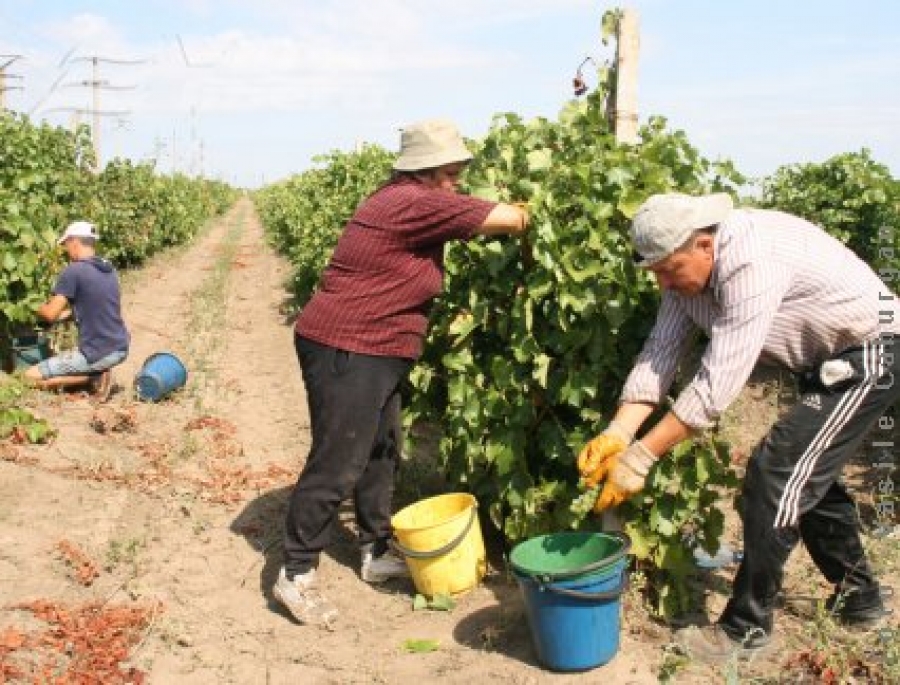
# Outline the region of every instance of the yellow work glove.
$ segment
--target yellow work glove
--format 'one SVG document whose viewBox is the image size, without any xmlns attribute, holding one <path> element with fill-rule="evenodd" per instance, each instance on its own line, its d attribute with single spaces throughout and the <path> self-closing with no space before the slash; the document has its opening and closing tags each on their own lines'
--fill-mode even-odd
<svg viewBox="0 0 900 685">
<path fill-rule="evenodd" d="M 642 442 L 636 440 L 626 450 L 615 455 L 607 460 L 603 475 L 606 477 L 606 481 L 594 507 L 594 512 L 600 512 L 608 508 L 617 506 L 633 495 L 642 490 L 648 473 L 657 460 L 657 456 L 650 452 Z"/>
<path fill-rule="evenodd" d="M 579 454 L 577 461 L 579 472 L 588 487 L 594 487 L 604 478 L 607 470 L 604 465 L 610 458 L 623 452 L 633 440 L 632 434 L 617 422 L 613 420 L 605 430 L 586 445 Z"/>
</svg>

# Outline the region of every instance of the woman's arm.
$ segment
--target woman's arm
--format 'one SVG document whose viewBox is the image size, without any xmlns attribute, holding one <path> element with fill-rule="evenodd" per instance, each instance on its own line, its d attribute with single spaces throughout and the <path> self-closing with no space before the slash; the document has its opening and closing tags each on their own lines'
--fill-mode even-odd
<svg viewBox="0 0 900 685">
<path fill-rule="evenodd" d="M 491 211 L 480 226 L 473 232 L 478 235 L 522 235 L 527 230 L 529 219 L 527 212 L 521 208 L 510 204 L 498 203 Z"/>
</svg>

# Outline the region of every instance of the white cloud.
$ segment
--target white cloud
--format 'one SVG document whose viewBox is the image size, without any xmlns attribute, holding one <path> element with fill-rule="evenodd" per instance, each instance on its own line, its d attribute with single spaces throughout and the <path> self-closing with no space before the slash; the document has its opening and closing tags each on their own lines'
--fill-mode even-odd
<svg viewBox="0 0 900 685">
<path fill-rule="evenodd" d="M 151 43 L 128 42 L 126 28 L 96 14 L 80 13 L 36 28 L 59 46 L 59 57 L 46 52 L 39 65 L 45 72 L 33 79 L 48 88 L 58 73 L 48 69 L 71 46 L 78 47 L 74 59 L 95 55 L 127 59 L 149 59 L 150 66 L 125 68 L 101 64 L 99 76 L 111 85 L 138 84 L 135 92 L 101 92 L 102 106 L 153 116 L 199 108 L 208 113 L 321 110 L 336 107 L 376 111 L 384 108 L 392 96 L 407 91 L 414 82 L 425 92 L 446 80 L 449 86 L 460 84 L 467 69 L 473 83 L 489 72 L 511 67 L 519 58 L 507 48 L 493 48 L 490 43 L 473 45 L 467 35 L 480 27 L 495 26 L 560 7 L 586 5 L 588 0 L 534 0 L 521 2 L 502 0 L 492 4 L 490 13 L 473 0 L 460 0 L 455 3 L 425 3 L 406 0 L 311 2 L 257 1 L 253 7 L 262 17 L 256 25 L 204 34 L 194 28 Z M 82 107 L 90 94 L 86 91 L 60 88 L 42 103 L 43 112 L 75 102 Z M 204 0 L 194 0 L 186 10 L 197 15 L 209 15 L 212 5 Z M 88 79 L 87 65 L 71 62 L 68 67 L 73 79 Z M 262 30 L 267 14 L 276 17 L 277 32 Z M 447 31 L 454 23 L 466 30 Z"/>
<path fill-rule="evenodd" d="M 98 15 L 87 13 L 74 15 L 66 20 L 53 22 L 41 28 L 42 33 L 61 45 L 78 47 L 78 55 L 101 55 L 106 57 L 115 58 L 134 57 L 128 54 L 132 49 L 128 44 L 120 30 L 106 18 Z"/>
<path fill-rule="evenodd" d="M 143 51 L 155 54 L 152 69 L 143 70 L 141 106 L 160 111 L 179 105 L 188 97 L 206 109 L 227 112 L 266 109 L 299 109 L 347 100 L 351 90 L 360 106 L 378 97 L 379 91 L 388 91 L 399 73 L 488 68 L 510 61 L 508 54 L 489 49 L 479 51 L 415 38 L 402 47 L 385 37 L 352 41 L 342 34 L 269 35 L 255 35 L 235 29 L 212 36 L 179 36 L 191 64 L 204 66 L 188 67 L 175 37 L 167 44 L 159 44 Z"/>
<path fill-rule="evenodd" d="M 310 156 L 361 139 L 394 142 L 395 126 L 436 112 L 455 118 L 469 136 L 484 133 L 493 112 L 508 111 L 553 117 L 570 93 L 569 80 L 586 53 L 603 61 L 610 51 L 599 44 L 600 17 L 606 8 L 592 0 L 298 0 L 163 0 L 134 9 L 144 23 L 133 23 L 131 15 L 52 9 L 32 1 L 50 21 L 29 21 L 11 4 L 22 0 L 0 0 L 0 21 L 9 37 L 8 45 L 27 56 L 17 65 L 25 76 L 26 92 L 10 91 L 7 102 L 23 111 L 40 102 L 46 115 L 51 108 L 90 104 L 90 88 L 60 87 L 49 97 L 44 97 L 61 73 L 57 63 L 75 45 L 79 56 L 150 59 L 142 66 L 101 65 L 100 77 L 115 85 L 137 84 L 136 91 L 100 92 L 103 108 L 130 110 L 129 127 L 116 133 L 133 154 L 146 154 L 159 136 L 188 140 L 196 129 L 209 140 L 208 158 L 247 160 L 266 170 L 302 169 Z M 639 96 L 640 113 L 661 113 L 687 132 L 707 154 L 767 161 L 783 152 L 803 160 L 805 149 L 820 149 L 836 142 L 868 140 L 898 159 L 896 137 L 887 130 L 898 109 L 895 84 L 900 76 L 900 55 L 894 38 L 884 32 L 851 49 L 858 32 L 845 39 L 835 26 L 820 22 L 786 46 L 763 31 L 745 40 L 724 40 L 712 48 L 681 39 L 684 26 L 696 31 L 699 3 L 687 3 L 677 13 L 663 0 L 639 0 L 642 25 Z M 90 64 L 70 63 L 64 83 L 90 78 Z M 719 10 L 719 21 L 745 16 L 748 10 Z M 773 67 L 773 58 L 783 47 L 792 57 Z M 68 124 L 68 114 L 48 114 L 56 122 Z M 759 28 L 766 12 L 753 11 Z M 103 124 L 112 131 L 118 123 L 110 119 Z"/>
</svg>

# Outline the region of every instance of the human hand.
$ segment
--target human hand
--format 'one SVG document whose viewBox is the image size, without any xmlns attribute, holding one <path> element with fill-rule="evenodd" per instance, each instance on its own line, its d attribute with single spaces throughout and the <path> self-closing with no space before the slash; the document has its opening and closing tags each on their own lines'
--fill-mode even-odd
<svg viewBox="0 0 900 685">
<path fill-rule="evenodd" d="M 518 201 L 510 203 L 511 205 L 521 211 L 522 215 L 520 224 L 514 232 L 513 234 L 524 238 L 524 235 L 528 228 L 530 221 L 530 212 L 529 203 L 525 201 Z"/>
<path fill-rule="evenodd" d="M 657 457 L 640 441 L 635 441 L 625 450 L 611 457 L 607 460 L 603 475 L 606 476 L 606 481 L 594 507 L 594 512 L 600 512 L 608 508 L 617 506 L 644 488 L 646 477 L 652 467 L 657 462 Z"/>
<path fill-rule="evenodd" d="M 577 466 L 588 487 L 594 487 L 604 478 L 608 470 L 605 465 L 608 460 L 624 451 L 633 440 L 631 433 L 617 422 L 613 420 L 606 429 L 598 436 L 593 439 L 582 449 L 577 459 Z"/>
</svg>

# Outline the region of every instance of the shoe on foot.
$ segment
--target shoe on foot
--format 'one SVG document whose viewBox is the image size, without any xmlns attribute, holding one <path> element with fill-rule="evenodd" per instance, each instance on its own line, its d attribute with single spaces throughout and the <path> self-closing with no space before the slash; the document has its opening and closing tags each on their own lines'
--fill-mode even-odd
<svg viewBox="0 0 900 685">
<path fill-rule="evenodd" d="M 361 577 L 367 583 L 381 583 L 393 578 L 408 578 L 410 574 L 406 561 L 391 549 L 387 548 L 381 555 L 375 556 L 375 542 L 363 545 L 361 549 L 362 554 Z"/>
<path fill-rule="evenodd" d="M 675 635 L 675 642 L 692 658 L 705 663 L 724 663 L 734 658 L 743 659 L 751 659 L 769 650 L 772 645 L 771 638 L 760 630 L 754 635 L 749 635 L 743 640 L 736 640 L 730 637 L 719 624 L 700 627 L 691 626 L 678 630 Z"/>
<path fill-rule="evenodd" d="M 338 616 L 337 609 L 323 597 L 315 586 L 316 569 L 312 569 L 303 574 L 296 575 L 292 579 L 288 579 L 284 568 L 282 566 L 277 580 L 273 587 L 273 595 L 291 614 L 299 623 L 307 625 L 317 625 L 332 628 Z"/>
<path fill-rule="evenodd" d="M 109 398 L 112 388 L 112 372 L 109 370 L 104 370 L 97 375 L 92 377 L 90 385 L 90 391 L 92 396 L 100 403 L 105 403 Z"/>
<path fill-rule="evenodd" d="M 884 604 L 884 594 L 877 583 L 867 587 L 861 588 L 854 587 L 848 588 L 836 587 L 834 592 L 825 601 L 825 610 L 841 623 L 850 628 L 869 629 L 877 626 L 892 613 Z"/>
</svg>

